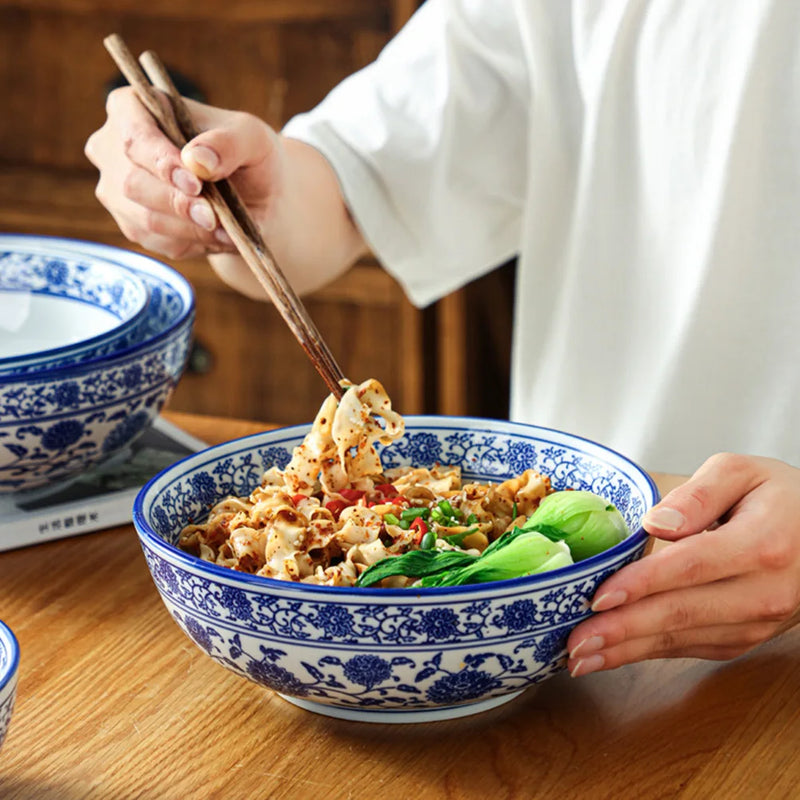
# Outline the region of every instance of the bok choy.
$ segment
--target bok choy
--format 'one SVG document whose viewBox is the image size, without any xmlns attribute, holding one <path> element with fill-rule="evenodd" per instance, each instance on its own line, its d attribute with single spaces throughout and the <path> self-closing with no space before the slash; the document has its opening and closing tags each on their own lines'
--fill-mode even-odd
<svg viewBox="0 0 800 800">
<path fill-rule="evenodd" d="M 553 541 L 541 533 L 534 531 L 525 531 L 518 528 L 505 533 L 486 548 L 480 556 L 456 550 L 414 550 L 399 556 L 388 557 L 371 566 L 361 574 L 356 585 L 363 587 L 374 585 L 385 578 L 398 575 L 420 579 L 413 585 L 426 587 L 435 586 L 452 586 L 493 581 L 523 576 L 558 568 L 573 563 L 567 545 L 560 541 Z"/>
<path fill-rule="evenodd" d="M 574 560 L 579 561 L 600 553 L 617 544 L 627 537 L 630 532 L 622 515 L 616 507 L 592 492 L 580 490 L 556 491 L 544 498 L 522 526 L 522 530 L 542 530 L 546 527 L 548 535 L 556 535 L 567 544 Z"/>
</svg>

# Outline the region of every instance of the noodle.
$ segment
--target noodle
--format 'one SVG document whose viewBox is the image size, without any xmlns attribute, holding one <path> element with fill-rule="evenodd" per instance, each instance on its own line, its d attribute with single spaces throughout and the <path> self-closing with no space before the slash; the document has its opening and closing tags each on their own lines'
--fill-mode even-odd
<svg viewBox="0 0 800 800">
<path fill-rule="evenodd" d="M 213 506 L 205 523 L 187 525 L 180 534 L 179 547 L 203 559 L 239 571 L 278 579 L 333 586 L 352 586 L 368 566 L 385 558 L 425 546 L 479 553 L 492 541 L 530 515 L 552 489 L 549 478 L 531 470 L 499 484 L 463 483 L 459 466 L 401 467 L 383 471 L 375 443 L 388 444 L 403 436 L 404 424 L 378 380 L 370 379 L 359 385 L 349 384 L 339 403 L 332 394 L 326 399 L 303 442 L 294 449 L 292 459 L 283 471 L 274 466 L 265 472 L 260 485 L 247 497 L 228 497 Z M 411 581 L 401 576 L 384 579 L 383 586 L 405 586 Z"/>
</svg>

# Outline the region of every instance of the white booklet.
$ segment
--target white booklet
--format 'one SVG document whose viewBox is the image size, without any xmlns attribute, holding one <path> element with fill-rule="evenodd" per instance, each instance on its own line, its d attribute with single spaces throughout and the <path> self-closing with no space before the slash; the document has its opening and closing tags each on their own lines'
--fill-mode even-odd
<svg viewBox="0 0 800 800">
<path fill-rule="evenodd" d="M 8 494 L 0 494 L 0 551 L 8 550 L 130 523 L 132 519 L 132 506 L 139 489 L 158 472 L 182 458 L 206 447 L 205 443 L 183 431 L 162 417 L 158 417 L 150 428 L 127 448 L 97 467 L 52 485 Z"/>
</svg>

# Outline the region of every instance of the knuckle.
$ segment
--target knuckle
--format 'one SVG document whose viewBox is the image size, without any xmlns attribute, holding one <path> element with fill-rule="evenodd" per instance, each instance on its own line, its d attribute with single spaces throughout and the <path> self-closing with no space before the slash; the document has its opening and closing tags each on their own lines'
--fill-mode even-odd
<svg viewBox="0 0 800 800">
<path fill-rule="evenodd" d="M 242 130 L 251 127 L 257 119 L 254 115 L 242 110 L 237 109 L 235 110 L 230 110 L 230 114 L 225 122 L 224 126 L 218 129 L 218 133 L 222 141 L 227 140 L 233 132 Z"/>
<path fill-rule="evenodd" d="M 137 181 L 135 171 L 131 170 L 127 170 L 122 176 L 120 188 L 123 196 L 132 200 L 136 198 L 136 193 Z"/>
<path fill-rule="evenodd" d="M 142 208 L 142 214 L 141 225 L 143 229 L 151 233 L 157 233 L 158 223 L 158 216 L 155 211 L 149 208 Z"/>
<path fill-rule="evenodd" d="M 127 87 L 120 87 L 109 92 L 106 98 L 105 109 L 108 115 L 112 115 L 122 102 L 126 93 Z"/>
<path fill-rule="evenodd" d="M 707 459 L 706 464 L 713 467 L 722 469 L 727 473 L 733 472 L 738 474 L 750 471 L 751 457 L 742 454 L 730 452 L 718 452 Z"/>
<path fill-rule="evenodd" d="M 105 184 L 101 179 L 95 186 L 94 193 L 96 198 L 103 206 L 107 207 L 107 192 Z"/>
<path fill-rule="evenodd" d="M 707 571 L 705 562 L 701 559 L 688 553 L 684 553 L 679 568 L 682 584 L 692 586 L 702 584 L 705 580 Z"/>
<path fill-rule="evenodd" d="M 98 166 L 96 161 L 98 146 L 98 142 L 99 132 L 97 131 L 88 136 L 84 146 L 84 154 L 86 157 L 93 165 Z"/>
<path fill-rule="evenodd" d="M 171 191 L 170 204 L 175 215 L 186 220 L 191 220 L 190 210 L 192 202 L 194 202 L 194 198 L 192 198 L 179 191 Z"/>
<path fill-rule="evenodd" d="M 621 613 L 606 612 L 603 623 L 602 634 L 606 647 L 617 645 L 627 640 L 630 635 L 630 628 L 625 621 L 625 615 Z M 583 637 L 586 638 L 595 634 L 589 632 Z"/>
<path fill-rule="evenodd" d="M 123 235 L 131 242 L 139 244 L 143 244 L 140 239 L 138 230 L 130 224 L 127 220 L 121 219 L 116 221 Z"/>
<path fill-rule="evenodd" d="M 797 609 L 798 603 L 798 599 L 795 592 L 784 589 L 773 593 L 760 604 L 760 619 L 781 622 L 791 617 Z"/>
<path fill-rule="evenodd" d="M 741 645 L 749 649 L 758 645 L 766 641 L 771 638 L 775 631 L 775 627 L 773 624 L 765 625 L 762 623 L 748 625 L 741 631 Z"/>
<path fill-rule="evenodd" d="M 773 571 L 779 571 L 791 566 L 794 561 L 796 556 L 795 549 L 791 541 L 787 537 L 776 535 L 768 538 L 759 549 L 758 554 L 758 562 L 759 566 L 766 570 Z"/>
<path fill-rule="evenodd" d="M 163 215 L 151 210 L 147 214 L 148 231 L 155 235 L 168 237 L 169 233 L 168 229 L 168 225 Z"/>
<path fill-rule="evenodd" d="M 656 652 L 663 654 L 670 654 L 680 649 L 682 645 L 681 636 L 679 632 L 669 630 L 660 632 L 656 638 Z"/>
<path fill-rule="evenodd" d="M 125 156 L 129 161 L 133 161 L 132 156 L 136 143 L 135 137 L 129 135 L 123 137 L 122 142 L 122 149 Z"/>
<path fill-rule="evenodd" d="M 160 142 L 153 143 L 152 159 L 153 167 L 156 175 L 168 182 L 171 180 L 172 173 L 176 165 L 176 157 L 174 152 L 168 144 Z"/>
<path fill-rule="evenodd" d="M 693 484 L 686 494 L 686 501 L 698 507 L 701 511 L 705 511 L 709 507 L 711 500 L 711 492 L 708 486 L 701 484 Z"/>
<path fill-rule="evenodd" d="M 625 582 L 619 584 L 617 588 L 627 594 L 629 602 L 652 595 L 661 590 L 658 569 L 658 563 L 656 559 L 650 560 L 645 559 L 626 567 Z"/>
<path fill-rule="evenodd" d="M 686 629 L 692 626 L 694 622 L 694 616 L 690 609 L 681 603 L 674 603 L 669 609 L 666 615 L 665 624 L 669 627 L 669 631 L 664 631 L 672 633 Z"/>
<path fill-rule="evenodd" d="M 180 260 L 186 257 L 187 252 L 194 243 L 171 236 L 158 236 L 158 250 L 166 257 L 173 260 Z"/>
</svg>

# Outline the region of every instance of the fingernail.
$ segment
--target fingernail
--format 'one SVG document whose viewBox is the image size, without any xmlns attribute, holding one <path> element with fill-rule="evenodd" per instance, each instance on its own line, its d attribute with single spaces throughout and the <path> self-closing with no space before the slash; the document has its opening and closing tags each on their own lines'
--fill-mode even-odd
<svg viewBox="0 0 800 800">
<path fill-rule="evenodd" d="M 174 186 L 184 193 L 191 196 L 195 196 L 199 194 L 202 188 L 202 184 L 198 178 L 186 169 L 181 168 L 177 168 L 172 171 L 171 179 Z"/>
<path fill-rule="evenodd" d="M 208 173 L 212 173 L 219 164 L 220 159 L 217 153 L 208 147 L 201 145 L 197 145 L 190 148 L 186 151 L 188 157 L 204 170 Z"/>
<path fill-rule="evenodd" d="M 215 237 L 220 243 L 228 245 L 232 245 L 233 241 L 224 229 L 218 228 L 215 232 Z"/>
<path fill-rule="evenodd" d="M 595 654 L 583 659 L 579 660 L 573 668 L 570 674 L 573 678 L 589 674 L 598 670 L 602 669 L 605 664 L 605 657 L 599 654 Z"/>
<path fill-rule="evenodd" d="M 616 591 L 608 592 L 601 595 L 593 601 L 591 607 L 592 611 L 605 611 L 619 606 L 625 603 L 628 598 L 628 593 L 618 590 Z"/>
<path fill-rule="evenodd" d="M 686 520 L 682 513 L 673 508 L 665 507 L 656 507 L 645 514 L 643 521 L 644 527 L 653 527 L 669 531 L 676 531 L 684 525 Z"/>
<path fill-rule="evenodd" d="M 605 641 L 604 637 L 595 635 L 582 640 L 569 654 L 570 659 L 574 659 L 580 654 L 586 655 L 602 649 L 605 645 Z"/>
<path fill-rule="evenodd" d="M 194 202 L 190 208 L 190 217 L 195 223 L 206 230 L 212 231 L 216 228 L 217 222 L 214 214 L 210 207 L 204 202 Z"/>
</svg>

